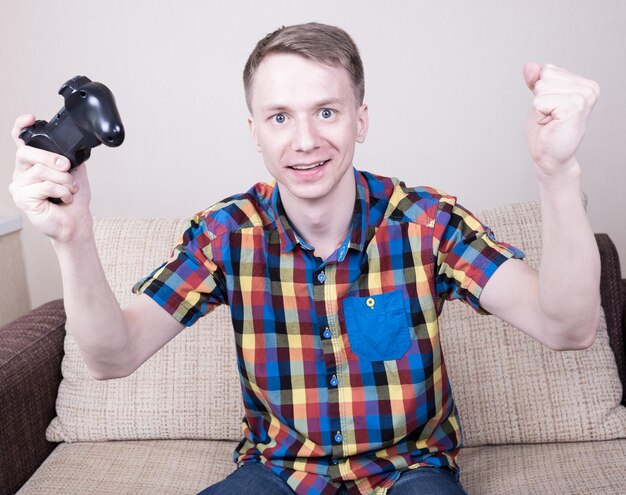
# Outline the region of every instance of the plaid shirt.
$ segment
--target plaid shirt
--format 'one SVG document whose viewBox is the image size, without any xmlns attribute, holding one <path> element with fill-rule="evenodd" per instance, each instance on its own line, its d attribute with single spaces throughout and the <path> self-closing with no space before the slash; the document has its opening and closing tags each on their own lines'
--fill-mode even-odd
<svg viewBox="0 0 626 495">
<path fill-rule="evenodd" d="M 133 288 L 151 297 L 187 327 L 220 303 L 230 304 L 245 410 L 242 426 L 244 437 L 234 453 L 235 462 L 262 462 L 290 485 L 297 494 L 334 494 L 343 482 L 351 494 L 386 493 L 403 470 L 428 465 L 458 470 L 455 459 L 461 444 L 461 430 L 441 349 L 437 320 L 445 299 L 461 299 L 479 311 L 479 293 L 497 267 L 508 258 L 524 256 L 518 249 L 496 241 L 490 231 L 452 198 L 428 187 L 408 188 L 400 181 L 355 171 L 357 194 L 352 224 L 347 238 L 326 261 L 314 256 L 314 250 L 292 228 L 281 204 L 278 188 L 273 184 L 258 184 L 245 193 L 230 198 L 193 217 L 169 260 Z"/>
</svg>

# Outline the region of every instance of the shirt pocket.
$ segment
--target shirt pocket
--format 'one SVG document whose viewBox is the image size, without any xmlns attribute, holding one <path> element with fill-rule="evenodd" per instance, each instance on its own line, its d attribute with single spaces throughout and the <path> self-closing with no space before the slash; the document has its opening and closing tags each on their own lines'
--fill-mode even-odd
<svg viewBox="0 0 626 495">
<path fill-rule="evenodd" d="M 399 289 L 391 292 L 365 297 L 354 297 L 343 299 L 344 320 L 346 325 L 351 350 L 361 359 L 371 361 L 397 360 L 403 357 L 409 349 L 411 344 L 411 336 L 406 314 L 403 292 Z"/>
</svg>

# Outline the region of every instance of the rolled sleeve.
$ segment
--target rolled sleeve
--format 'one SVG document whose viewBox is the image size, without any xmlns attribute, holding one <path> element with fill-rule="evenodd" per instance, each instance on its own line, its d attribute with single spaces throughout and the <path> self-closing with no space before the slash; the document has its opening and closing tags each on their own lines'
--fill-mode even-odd
<svg viewBox="0 0 626 495">
<path fill-rule="evenodd" d="M 440 202 L 435 226 L 434 241 L 436 265 L 435 274 L 436 293 L 441 301 L 458 299 L 468 304 L 481 314 L 490 314 L 479 305 L 480 295 L 487 282 L 500 265 L 511 258 L 523 259 L 524 254 L 520 249 L 503 242 L 499 242 L 490 228 L 484 225 L 469 211 L 457 203 L 455 197 L 445 196 Z"/>
<path fill-rule="evenodd" d="M 196 216 L 190 220 L 186 229 L 174 248 L 169 259 L 147 276 L 136 283 L 132 289 L 135 294 L 144 293 L 154 300 L 180 322 L 186 326 L 192 326 L 200 317 L 209 313 L 218 305 L 224 302 L 223 279 L 222 272 L 214 261 L 211 242 L 212 238 L 202 217 Z"/>
</svg>

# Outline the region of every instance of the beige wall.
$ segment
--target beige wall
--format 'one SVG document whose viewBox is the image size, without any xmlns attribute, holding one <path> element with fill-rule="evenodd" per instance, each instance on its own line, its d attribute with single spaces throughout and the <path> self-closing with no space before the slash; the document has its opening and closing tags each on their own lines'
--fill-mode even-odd
<svg viewBox="0 0 626 495">
<path fill-rule="evenodd" d="M 594 231 L 611 234 L 626 266 L 626 230 L 621 212 L 625 211 L 626 61 L 626 2 L 619 0 L 590 1 L 554 0 L 497 0 L 433 2 L 356 0 L 303 2 L 283 1 L 211 1 L 195 0 L 172 2 L 109 0 L 105 2 L 20 0 L 5 3 L 0 19 L 0 110 L 3 122 L 0 134 L 0 190 L 5 191 L 10 180 L 14 149 L 8 133 L 15 116 L 30 111 L 47 120 L 63 105 L 56 92 L 61 83 L 79 73 L 105 83 L 114 90 L 127 130 L 127 140 L 120 149 L 96 149 L 88 167 L 93 189 L 93 213 L 100 216 L 186 216 L 268 177 L 247 133 L 245 108 L 240 78 L 245 60 L 257 39 L 280 25 L 313 20 L 337 24 L 348 30 L 360 46 L 366 70 L 366 99 L 370 106 L 371 126 L 367 142 L 357 150 L 357 167 L 403 178 L 409 185 L 430 184 L 457 195 L 470 210 L 537 198 L 535 180 L 523 137 L 523 123 L 532 97 L 523 83 L 522 68 L 526 61 L 551 62 L 598 80 L 603 90 L 579 154 Z M 23 241 L 33 306 L 61 295 L 58 267 L 48 242 L 25 225 Z M 17 213 L 7 194 L 0 194 L 0 216 Z"/>
<path fill-rule="evenodd" d="M 20 233 L 17 231 L 6 234 L 0 236 L 0 272 L 1 276 L 0 289 L 0 327 L 28 311 L 30 305 L 20 241 Z"/>
</svg>

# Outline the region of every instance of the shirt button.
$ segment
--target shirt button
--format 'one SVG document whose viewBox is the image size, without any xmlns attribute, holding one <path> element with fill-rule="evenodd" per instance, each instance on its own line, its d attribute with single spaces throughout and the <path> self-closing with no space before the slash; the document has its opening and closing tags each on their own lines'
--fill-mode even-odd
<svg viewBox="0 0 626 495">
<path fill-rule="evenodd" d="M 338 384 L 338 380 L 336 376 L 337 375 L 333 375 L 330 381 L 330 385 L 333 387 L 336 387 Z"/>
<path fill-rule="evenodd" d="M 337 431 L 337 432 L 334 437 L 334 441 L 337 443 L 341 443 L 343 439 L 343 437 L 340 431 Z"/>
<path fill-rule="evenodd" d="M 320 272 L 317 276 L 317 281 L 318 279 L 319 283 L 324 283 L 326 279 L 326 276 L 324 272 Z"/>
<path fill-rule="evenodd" d="M 331 460 L 332 464 L 336 465 L 340 462 L 339 459 L 334 458 Z"/>
<path fill-rule="evenodd" d="M 332 333 L 328 327 L 327 326 L 324 330 L 323 335 L 324 338 L 329 339 L 332 337 Z"/>
</svg>

